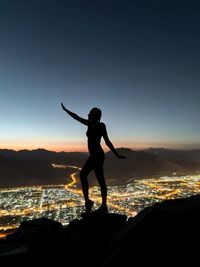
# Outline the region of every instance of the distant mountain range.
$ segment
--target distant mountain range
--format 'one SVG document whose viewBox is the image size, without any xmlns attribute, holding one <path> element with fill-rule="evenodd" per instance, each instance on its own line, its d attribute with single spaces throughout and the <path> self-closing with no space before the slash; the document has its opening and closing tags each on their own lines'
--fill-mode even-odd
<svg viewBox="0 0 200 267">
<path fill-rule="evenodd" d="M 107 159 L 105 163 L 105 170 L 108 176 L 119 181 L 121 179 L 123 183 L 128 179 L 144 177 L 148 177 L 164 175 L 171 175 L 175 173 L 178 175 L 194 173 L 200 171 L 200 150 L 196 150 L 180 151 L 176 150 L 160 149 L 152 148 L 150 149 L 137 151 L 125 148 L 118 148 L 119 152 L 128 158 L 125 160 L 120 160 L 112 155 L 111 156 L 112 151 L 107 153 Z"/>
<path fill-rule="evenodd" d="M 105 167 L 105 174 L 108 184 L 119 184 L 127 182 L 137 178 L 164 175 L 171 175 L 175 173 L 178 175 L 195 173 L 200 172 L 200 150 L 174 150 L 155 148 L 139 151 L 126 148 L 117 148 L 118 152 L 128 158 L 126 159 L 122 159 L 116 158 L 114 154 L 110 151 L 106 153 Z M 61 169 L 56 169 L 52 167 L 51 163 L 71 165 L 82 167 L 88 156 L 88 153 L 82 152 L 55 152 L 42 149 L 32 150 L 24 150 L 16 151 L 12 150 L 0 149 L 0 187 L 8 187 L 24 185 L 55 184 L 66 183 L 67 176 L 75 170 L 69 169 L 65 170 Z M 96 183 L 96 179 L 91 178 L 91 183 Z M 90 176 L 94 176 L 92 173 Z"/>
</svg>

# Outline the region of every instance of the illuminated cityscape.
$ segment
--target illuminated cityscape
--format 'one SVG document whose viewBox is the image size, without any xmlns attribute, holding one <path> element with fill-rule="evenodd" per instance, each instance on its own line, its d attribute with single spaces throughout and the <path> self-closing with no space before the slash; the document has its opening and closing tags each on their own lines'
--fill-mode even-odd
<svg viewBox="0 0 200 267">
<path fill-rule="evenodd" d="M 73 167 L 76 171 L 70 175 L 71 181 L 65 185 L 54 185 L 40 186 L 24 187 L 1 189 L 0 192 L 0 237 L 2 237 L 16 229 L 22 221 L 37 218 L 44 217 L 61 222 L 63 226 L 68 225 L 71 220 L 77 219 L 81 218 L 81 214 L 84 210 L 84 204 L 82 192 L 77 186 L 78 179 L 78 167 L 74 166 L 60 165 L 51 164 L 55 168 L 62 168 Z M 140 211 L 146 207 L 158 202 L 159 202 L 169 199 L 182 198 L 197 194 L 200 192 L 200 174 L 196 175 L 178 176 L 174 173 L 171 177 L 167 176 L 158 178 L 144 179 L 135 180 L 131 183 L 125 185 L 115 186 L 108 186 L 108 204 L 109 212 L 114 212 L 127 215 L 127 217 L 134 216 Z M 90 198 L 95 201 L 94 209 L 98 208 L 101 202 L 99 187 L 95 186 L 90 189 Z"/>
</svg>

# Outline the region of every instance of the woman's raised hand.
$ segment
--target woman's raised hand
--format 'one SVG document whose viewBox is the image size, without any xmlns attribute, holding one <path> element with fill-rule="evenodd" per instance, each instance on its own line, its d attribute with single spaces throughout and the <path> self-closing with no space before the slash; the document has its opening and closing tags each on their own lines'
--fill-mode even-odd
<svg viewBox="0 0 200 267">
<path fill-rule="evenodd" d="M 66 109 L 62 102 L 61 103 L 62 108 L 65 112 L 66 110 Z"/>
</svg>

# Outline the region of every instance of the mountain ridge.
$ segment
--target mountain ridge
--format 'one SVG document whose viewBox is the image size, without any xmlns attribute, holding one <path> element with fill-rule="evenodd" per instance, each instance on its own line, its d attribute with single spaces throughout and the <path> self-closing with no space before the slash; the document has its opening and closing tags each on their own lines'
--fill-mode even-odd
<svg viewBox="0 0 200 267">
<path fill-rule="evenodd" d="M 106 181 L 107 179 L 108 184 L 120 184 L 127 183 L 128 181 L 140 178 L 150 178 L 154 176 L 171 175 L 175 173 L 178 175 L 195 174 L 200 172 L 200 150 L 190 150 L 186 151 L 161 149 L 135 150 L 128 148 L 121 147 L 116 149 L 119 153 L 126 156 L 126 159 L 119 159 L 110 151 L 105 153 L 106 158 L 104 166 Z M 65 170 L 67 169 L 53 169 L 51 163 L 69 165 L 81 168 L 84 164 L 89 154 L 86 152 L 55 152 L 39 148 L 34 150 L 22 150 L 18 151 L 5 149 L 0 149 L 0 187 L 17 186 L 25 185 L 56 184 L 66 182 L 66 175 L 71 174 Z M 96 179 L 91 179 L 92 182 L 96 183 Z M 92 172 L 89 176 L 95 176 Z"/>
</svg>

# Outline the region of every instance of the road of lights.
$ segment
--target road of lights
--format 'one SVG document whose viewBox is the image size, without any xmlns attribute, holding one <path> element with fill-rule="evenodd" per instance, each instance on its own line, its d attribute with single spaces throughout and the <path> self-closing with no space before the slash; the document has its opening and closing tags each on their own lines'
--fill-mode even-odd
<svg viewBox="0 0 200 267">
<path fill-rule="evenodd" d="M 36 218 L 45 217 L 55 220 L 60 221 L 63 225 L 67 225 L 70 221 L 76 218 L 80 218 L 80 214 L 84 211 L 84 202 L 82 192 L 77 186 L 78 182 L 79 182 L 78 175 L 80 168 L 75 166 L 52 164 L 53 168 L 72 168 L 76 171 L 70 175 L 70 182 L 66 184 L 11 188 L 3 189 L 0 190 L 0 238 L 4 238 L 7 233 L 16 229 L 22 221 Z M 173 176 L 168 176 L 157 178 L 135 180 L 129 184 L 117 186 L 108 186 L 108 202 L 109 212 L 116 212 L 121 214 L 125 214 L 129 217 L 134 216 L 140 211 L 146 207 L 158 202 L 164 201 L 165 200 L 186 197 L 200 193 L 200 174 L 195 175 L 179 176 Z M 95 201 L 94 209 L 98 208 L 101 203 L 101 198 L 100 191 L 98 186 L 90 187 L 90 198 Z"/>
</svg>

